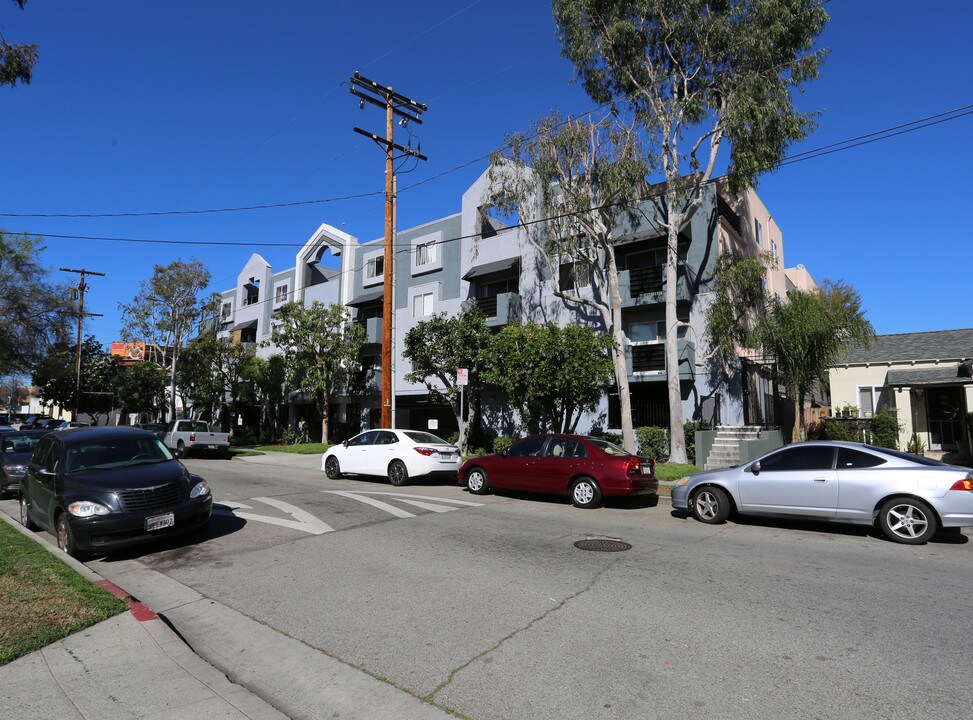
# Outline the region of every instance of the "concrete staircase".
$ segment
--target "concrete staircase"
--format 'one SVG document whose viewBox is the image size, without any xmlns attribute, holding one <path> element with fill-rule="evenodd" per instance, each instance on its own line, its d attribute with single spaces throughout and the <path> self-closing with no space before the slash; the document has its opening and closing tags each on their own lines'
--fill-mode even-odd
<svg viewBox="0 0 973 720">
<path fill-rule="evenodd" d="M 718 426 L 716 430 L 716 437 L 703 469 L 710 470 L 734 466 L 740 464 L 740 442 L 746 440 L 755 440 L 759 438 L 761 428 L 756 426 Z"/>
</svg>

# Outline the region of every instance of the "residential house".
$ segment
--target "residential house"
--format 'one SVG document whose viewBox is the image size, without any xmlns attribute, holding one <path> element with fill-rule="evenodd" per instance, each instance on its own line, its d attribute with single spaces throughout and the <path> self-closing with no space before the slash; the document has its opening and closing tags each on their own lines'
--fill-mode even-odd
<svg viewBox="0 0 973 720">
<path fill-rule="evenodd" d="M 899 447 L 904 449 L 915 435 L 931 454 L 955 453 L 964 459 L 970 456 L 971 414 L 973 410 L 973 329 L 951 330 L 879 335 L 869 347 L 854 346 L 843 360 L 829 370 L 832 404 L 834 408 L 853 407 L 860 417 L 869 417 L 883 408 L 894 409 L 901 425 Z"/>
</svg>

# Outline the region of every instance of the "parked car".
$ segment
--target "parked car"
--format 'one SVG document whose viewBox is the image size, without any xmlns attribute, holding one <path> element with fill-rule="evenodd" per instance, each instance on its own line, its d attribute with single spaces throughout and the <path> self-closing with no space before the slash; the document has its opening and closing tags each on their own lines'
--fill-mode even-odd
<svg viewBox="0 0 973 720">
<path fill-rule="evenodd" d="M 41 429 L 44 423 L 52 419 L 50 416 L 34 414 L 35 415 L 29 415 L 22 423 L 19 429 L 23 430 L 34 429 Z"/>
<path fill-rule="evenodd" d="M 48 431 L 37 430 L 25 431 L 17 431 L 10 428 L 6 430 L 0 429 L 0 497 L 10 494 L 16 495 L 21 479 L 26 474 L 27 464 L 35 447 L 40 440 Z"/>
<path fill-rule="evenodd" d="M 618 446 L 601 438 L 559 434 L 532 435 L 514 443 L 503 452 L 467 460 L 459 471 L 459 483 L 466 486 L 472 494 L 482 494 L 492 490 L 514 490 L 569 495 L 574 505 L 580 508 L 596 508 L 606 496 L 658 495 L 658 480 L 654 474 L 655 460 L 634 456 Z"/>
<path fill-rule="evenodd" d="M 206 527 L 211 519 L 212 498 L 208 484 L 203 478 L 191 474 L 158 439 L 142 431 L 123 427 L 101 427 L 54 432 L 44 435 L 35 449 L 19 486 L 20 516 L 22 524 L 30 530 L 39 526 L 55 535 L 59 547 L 68 554 L 76 556 L 91 551 L 111 551 Z"/>
<path fill-rule="evenodd" d="M 63 430 L 72 428 L 87 427 L 91 427 L 90 423 L 79 421 L 63 421 L 58 424 L 53 430 Z"/>
<path fill-rule="evenodd" d="M 790 516 L 867 525 L 877 524 L 892 541 L 910 544 L 925 544 L 939 529 L 973 526 L 973 469 L 950 466 L 924 457 L 858 443 L 818 441 L 793 444 L 739 466 L 694 474 L 682 480 L 672 490 L 672 508 L 688 510 L 703 523 L 723 523 L 730 514 Z"/>
<path fill-rule="evenodd" d="M 214 431 L 206 421 L 200 420 L 174 420 L 166 428 L 162 439 L 164 443 L 170 450 L 174 450 L 180 457 L 190 453 L 217 453 L 228 454 L 230 443 L 228 433 Z"/>
<path fill-rule="evenodd" d="M 347 474 L 387 477 L 392 485 L 399 486 L 406 485 L 410 478 L 420 477 L 443 476 L 455 481 L 462 460 L 459 448 L 428 432 L 411 430 L 383 429 L 367 431 L 327 450 L 322 457 L 322 468 L 328 478 L 335 479 Z"/>
<path fill-rule="evenodd" d="M 133 425 L 133 427 L 147 431 L 157 436 L 160 440 L 164 439 L 165 434 L 167 429 L 167 425 L 163 423 L 140 423 Z"/>
</svg>

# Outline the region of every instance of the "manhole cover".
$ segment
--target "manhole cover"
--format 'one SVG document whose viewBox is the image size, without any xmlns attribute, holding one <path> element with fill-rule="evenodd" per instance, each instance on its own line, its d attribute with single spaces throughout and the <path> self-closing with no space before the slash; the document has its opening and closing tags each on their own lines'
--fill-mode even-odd
<svg viewBox="0 0 973 720">
<path fill-rule="evenodd" d="M 629 550 L 632 546 L 628 543 L 619 540 L 592 538 L 591 539 L 581 540 L 574 543 L 575 547 L 582 550 L 604 552 L 617 552 Z"/>
</svg>

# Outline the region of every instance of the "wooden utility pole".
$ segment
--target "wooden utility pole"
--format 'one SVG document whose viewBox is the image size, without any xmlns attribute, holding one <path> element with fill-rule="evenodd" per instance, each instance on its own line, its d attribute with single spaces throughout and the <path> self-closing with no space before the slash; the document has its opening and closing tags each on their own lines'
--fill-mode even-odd
<svg viewBox="0 0 973 720">
<path fill-rule="evenodd" d="M 82 326 L 84 317 L 100 317 L 102 314 L 84 313 L 84 295 L 89 286 L 85 282 L 86 275 L 105 276 L 105 273 L 82 269 L 71 269 L 61 267 L 61 271 L 80 274 L 80 279 L 78 287 L 79 299 L 79 309 L 77 315 L 78 320 L 77 333 L 76 362 L 76 392 L 72 420 L 78 420 L 80 397 L 81 371 Z"/>
<path fill-rule="evenodd" d="M 360 107 L 364 108 L 365 101 L 386 110 L 386 134 L 385 139 L 355 126 L 354 131 L 371 139 L 384 149 L 386 160 L 385 244 L 383 266 L 383 322 L 381 428 L 392 428 L 392 326 L 394 302 L 393 291 L 394 258 L 393 245 L 393 220 L 395 203 L 394 161 L 403 157 L 414 157 L 421 160 L 428 159 L 421 154 L 419 146 L 413 151 L 410 144 L 404 147 L 393 142 L 394 116 L 398 116 L 404 128 L 410 121 L 421 125 L 420 114 L 428 109 L 426 105 L 412 100 L 393 91 L 392 87 L 385 87 L 356 73 L 350 79 L 350 92 L 360 99 Z M 399 151 L 402 155 L 394 156 L 395 151 Z"/>
</svg>

